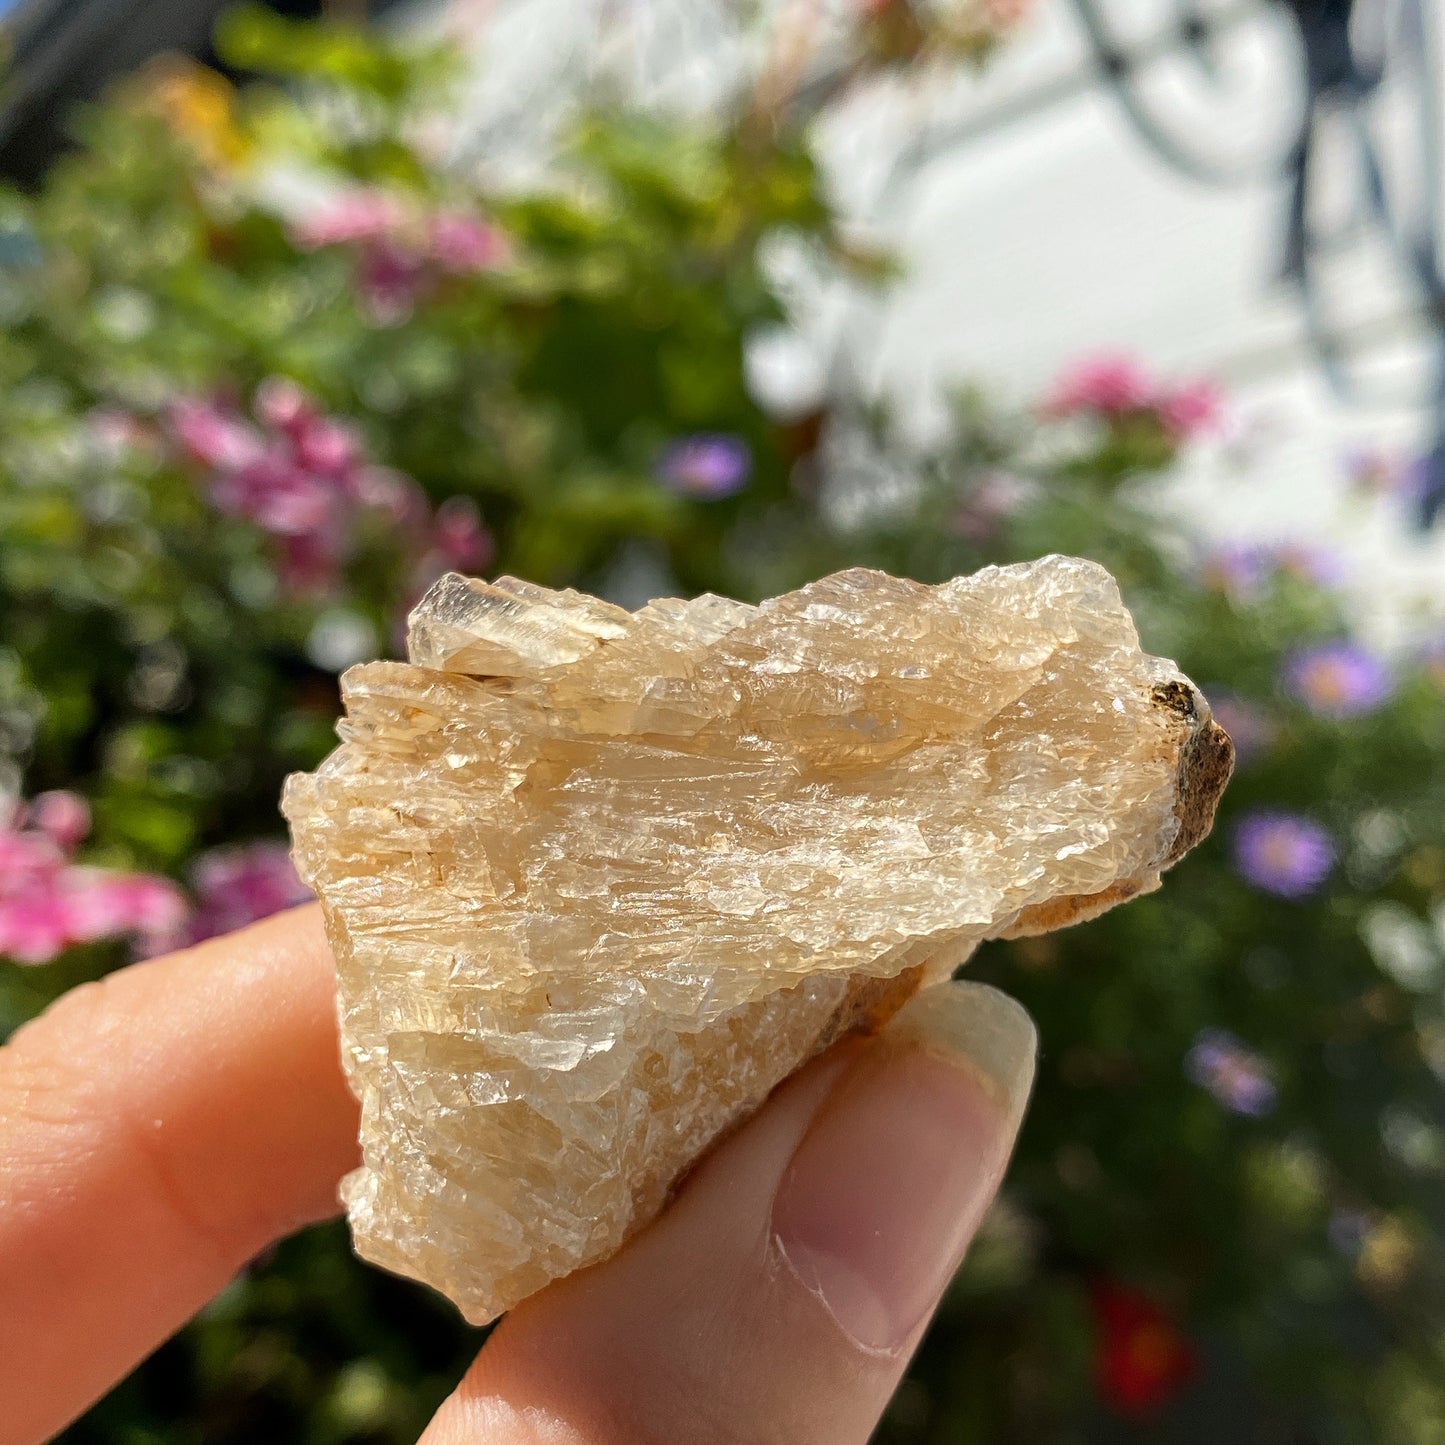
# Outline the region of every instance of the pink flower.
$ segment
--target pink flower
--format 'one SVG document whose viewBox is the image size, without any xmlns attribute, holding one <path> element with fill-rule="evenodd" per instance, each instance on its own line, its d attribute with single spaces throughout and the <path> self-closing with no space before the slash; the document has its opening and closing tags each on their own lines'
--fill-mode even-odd
<svg viewBox="0 0 1445 1445">
<path fill-rule="evenodd" d="M 509 249 L 506 234 L 498 228 L 464 211 L 438 211 L 432 218 L 429 227 L 429 251 L 432 258 L 446 271 L 462 274 L 493 268 L 506 259 Z"/>
<path fill-rule="evenodd" d="M 1159 398 L 1156 404 L 1160 417 L 1169 433 L 1178 441 L 1183 441 L 1217 429 L 1223 417 L 1223 395 L 1215 384 L 1207 380 L 1198 380 L 1181 386 Z"/>
<path fill-rule="evenodd" d="M 470 497 L 452 497 L 441 503 L 436 512 L 433 545 L 445 567 L 465 572 L 483 569 L 494 556 L 495 541 L 482 521 L 477 505 Z"/>
<path fill-rule="evenodd" d="M 360 505 L 378 511 L 397 526 L 411 533 L 423 533 L 430 521 L 430 504 L 425 493 L 412 477 L 390 468 L 371 465 L 357 469 L 349 478 L 351 494 Z"/>
<path fill-rule="evenodd" d="M 361 447 L 354 428 L 330 418 L 318 415 L 295 428 L 294 440 L 297 462 L 308 470 L 329 473 L 343 473 L 360 459 Z"/>
<path fill-rule="evenodd" d="M 315 213 L 292 228 L 292 240 L 302 250 L 313 250 L 332 245 L 378 240 L 388 236 L 406 221 L 407 211 L 398 199 L 378 189 L 358 188 L 335 197 Z"/>
<path fill-rule="evenodd" d="M 342 566 L 357 548 L 359 514 L 367 509 L 381 511 L 392 525 L 407 534 L 401 540 L 418 549 L 432 521 L 426 496 L 411 478 L 368 462 L 359 429 L 349 420 L 326 415 L 311 397 L 291 379 L 274 375 L 258 386 L 253 407 L 256 424 L 215 402 L 184 400 L 171 407 L 172 434 L 192 458 L 202 461 L 210 471 L 205 483 L 211 503 L 219 512 L 248 520 L 276 539 L 281 583 L 291 593 L 325 593 L 339 585 Z M 221 443 L 238 435 L 247 439 L 244 447 Z"/>
<path fill-rule="evenodd" d="M 258 420 L 266 427 L 290 433 L 303 428 L 318 414 L 316 406 L 306 391 L 289 377 L 273 375 L 264 379 L 257 387 L 254 400 L 254 409 Z"/>
<path fill-rule="evenodd" d="M 90 831 L 91 817 L 89 806 L 85 799 L 72 791 L 55 790 L 39 794 L 30 804 L 29 815 L 35 827 L 55 841 L 58 846 L 68 851 L 74 848 Z"/>
<path fill-rule="evenodd" d="M 40 878 L 47 878 L 64 866 L 66 854 L 54 838 L 45 833 L 31 830 L 23 831 L 7 828 L 0 831 L 0 897 L 11 895 L 30 885 Z"/>
<path fill-rule="evenodd" d="M 1045 415 L 1057 417 L 1092 415 L 1113 421 L 1152 412 L 1173 441 L 1180 443 L 1217 428 L 1222 420 L 1223 398 L 1218 386 L 1205 379 L 1173 385 L 1165 383 L 1133 358 L 1121 353 L 1105 353 L 1077 362 L 1062 373 L 1041 405 Z"/>
<path fill-rule="evenodd" d="M 39 891 L 18 897 L 0 898 L 0 956 L 8 956 L 19 962 L 32 965 L 48 962 L 60 953 L 72 940 L 67 912 L 63 903 L 55 894 Z"/>
<path fill-rule="evenodd" d="M 27 811 L 34 825 L 23 830 L 11 825 L 0 830 L 0 953 L 30 965 L 49 961 L 71 945 L 129 933 L 145 944 L 176 937 L 189 908 L 181 889 L 165 878 L 72 865 L 69 852 L 89 828 L 90 814 L 84 800 L 74 793 L 57 791 L 38 796 Z"/>
<path fill-rule="evenodd" d="M 170 410 L 170 429 L 193 459 L 207 466 L 231 470 L 246 466 L 262 457 L 263 445 L 259 432 L 243 419 L 208 401 L 186 399 L 176 402 Z"/>
<path fill-rule="evenodd" d="M 61 891 L 70 939 L 85 941 L 121 934 L 136 934 L 143 938 L 176 937 L 190 910 L 183 891 L 169 880 L 146 874 L 121 873 L 91 868 L 73 868 L 68 871 Z"/>
<path fill-rule="evenodd" d="M 409 248 L 388 240 L 370 243 L 363 252 L 357 278 L 359 292 L 374 324 L 384 327 L 399 325 L 407 319 L 429 288 L 431 280 L 422 257 Z"/>
<path fill-rule="evenodd" d="M 293 596 L 314 595 L 324 596 L 337 591 L 341 584 L 340 558 L 332 540 L 318 533 L 283 537 L 280 541 L 278 576 L 284 590 Z"/>
<path fill-rule="evenodd" d="M 131 413 L 115 408 L 96 407 L 86 414 L 85 420 L 91 436 L 98 447 L 108 458 L 114 459 L 127 450 L 142 447 L 154 441 L 153 434 L 140 419 Z"/>
<path fill-rule="evenodd" d="M 1153 403 L 1157 394 L 1156 380 L 1135 359 L 1123 354 L 1105 353 L 1079 361 L 1064 371 L 1043 403 L 1043 410 L 1050 415 L 1068 416 L 1084 413 L 1097 413 L 1109 416 L 1119 416 L 1144 409 Z"/>
<path fill-rule="evenodd" d="M 189 930 L 192 941 L 229 932 L 281 910 L 309 900 L 314 895 L 297 876 L 285 843 L 264 841 L 212 850 L 198 858 L 191 873 L 199 905 Z"/>
</svg>

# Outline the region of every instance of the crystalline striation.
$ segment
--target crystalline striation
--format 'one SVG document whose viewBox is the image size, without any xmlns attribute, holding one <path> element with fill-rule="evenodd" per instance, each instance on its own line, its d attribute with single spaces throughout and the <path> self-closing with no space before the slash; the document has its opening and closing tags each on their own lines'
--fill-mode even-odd
<svg viewBox="0 0 1445 1445">
<path fill-rule="evenodd" d="M 1198 692 L 1169 663 L 1144 655 L 1112 577 L 1093 563 L 1055 556 L 930 587 L 869 571 L 843 572 L 753 608 L 714 596 L 654 602 L 634 613 L 571 591 L 445 576 L 412 614 L 408 663 L 376 662 L 347 672 L 341 746 L 312 774 L 291 777 L 284 798 L 301 873 L 320 893 L 338 966 L 344 1065 L 362 1107 L 363 1164 L 342 1186 L 358 1250 L 367 1259 L 440 1288 L 474 1323 L 488 1320 L 549 1281 L 608 1254 L 660 1209 L 681 1172 L 774 1086 L 839 1033 L 886 1018 L 918 985 L 945 979 L 981 940 L 1055 928 L 1158 885 L 1159 873 L 1206 832 L 1233 753 Z"/>
</svg>

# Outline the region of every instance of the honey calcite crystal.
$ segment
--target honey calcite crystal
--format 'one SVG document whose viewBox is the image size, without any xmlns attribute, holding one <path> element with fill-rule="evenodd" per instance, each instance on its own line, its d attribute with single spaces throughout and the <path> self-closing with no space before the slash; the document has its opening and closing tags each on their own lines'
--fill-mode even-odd
<svg viewBox="0 0 1445 1445">
<path fill-rule="evenodd" d="M 662 1207 L 681 1173 L 787 1075 L 845 1030 L 877 1025 L 916 989 L 947 978 L 982 940 L 1037 932 L 1092 915 L 1158 884 L 1160 873 L 1207 832 L 1233 753 L 1197 690 L 1169 663 L 1144 654 L 1112 577 L 1094 563 L 1056 556 L 930 586 L 855 569 L 753 607 L 714 596 L 654 602 L 636 611 L 514 580 L 440 579 L 410 617 L 409 661 L 363 664 L 345 674 L 342 743 L 314 774 L 292 776 L 283 798 L 300 870 L 320 895 L 338 967 L 344 1066 L 362 1107 L 363 1164 L 342 1185 L 357 1248 L 364 1258 L 437 1287 L 475 1323 L 489 1320 L 549 1281 L 608 1255 Z"/>
</svg>

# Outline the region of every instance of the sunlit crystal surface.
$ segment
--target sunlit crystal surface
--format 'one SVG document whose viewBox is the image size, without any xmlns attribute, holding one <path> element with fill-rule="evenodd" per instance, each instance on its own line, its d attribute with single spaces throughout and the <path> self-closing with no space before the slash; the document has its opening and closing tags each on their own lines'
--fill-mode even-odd
<svg viewBox="0 0 1445 1445">
<path fill-rule="evenodd" d="M 1174 665 L 1145 655 L 1111 577 L 1094 563 L 1055 556 L 930 587 L 868 571 L 844 572 L 753 608 L 713 596 L 655 602 L 633 613 L 574 592 L 446 576 L 412 614 L 408 663 L 373 662 L 345 674 L 342 743 L 314 774 L 291 777 L 284 799 L 301 871 L 321 896 L 338 965 L 344 1064 L 362 1107 L 363 1164 L 342 1187 L 360 1254 L 444 1291 L 475 1323 L 490 1319 L 550 1280 L 607 1255 L 661 1207 L 680 1173 L 783 1078 L 841 1031 L 886 1016 L 917 986 L 945 978 L 983 939 L 1053 928 L 1157 885 L 1159 872 L 1206 831 L 1231 763 L 1228 741 Z"/>
</svg>

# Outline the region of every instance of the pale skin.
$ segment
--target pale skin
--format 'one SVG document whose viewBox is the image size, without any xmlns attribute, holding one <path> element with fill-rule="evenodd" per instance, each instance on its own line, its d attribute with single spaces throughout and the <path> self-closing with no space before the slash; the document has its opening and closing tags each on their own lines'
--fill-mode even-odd
<svg viewBox="0 0 1445 1445">
<path fill-rule="evenodd" d="M 506 1316 L 423 1435 L 424 1445 L 636 1445 L 729 1442 L 845 1445 L 866 1442 L 998 1185 L 1019 1119 L 970 1070 L 926 1047 L 849 1039 L 804 1069 L 690 1175 L 669 1210 L 610 1260 L 549 1286 Z M 170 1335 L 271 1241 L 337 1212 L 337 1182 L 357 1161 L 357 1110 L 338 1066 L 333 967 L 317 909 L 307 907 L 72 991 L 0 1051 L 0 1445 L 35 1445 L 63 1427 Z M 778 1240 L 801 1208 L 809 1238 L 844 1239 L 857 1220 L 869 1219 L 888 1176 L 936 1155 L 933 1175 L 910 1184 L 896 1231 L 865 1226 L 871 1271 L 884 1259 L 886 1288 L 814 1288 Z M 826 1178 L 844 1139 L 860 1140 L 856 1187 L 875 1191 L 856 1208 L 830 1188 L 821 1213 L 788 1180 Z"/>
</svg>

